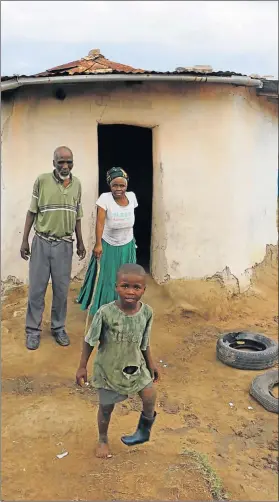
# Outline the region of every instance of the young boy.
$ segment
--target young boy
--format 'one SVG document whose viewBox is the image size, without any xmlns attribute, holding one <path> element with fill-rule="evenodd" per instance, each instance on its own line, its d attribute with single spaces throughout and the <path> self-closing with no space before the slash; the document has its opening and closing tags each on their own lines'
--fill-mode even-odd
<svg viewBox="0 0 279 502">
<path fill-rule="evenodd" d="M 79 368 L 76 375 L 77 384 L 81 386 L 83 381 L 87 382 L 87 363 L 94 347 L 99 343 L 98 351 L 95 359 L 92 383 L 99 393 L 98 427 L 99 431 L 99 441 L 96 456 L 102 458 L 110 457 L 108 443 L 108 429 L 112 411 L 116 403 L 123 401 L 130 396 L 138 393 L 142 400 L 143 408 L 135 435 L 121 437 L 122 442 L 129 446 L 149 441 L 150 432 L 156 416 L 155 408 L 156 394 L 153 382 L 158 381 L 158 371 L 153 362 L 149 343 L 149 339 L 153 317 L 152 309 L 140 301 L 146 289 L 146 278 L 144 269 L 136 264 L 126 264 L 120 268 L 117 275 L 116 290 L 120 300 L 102 306 L 95 315 L 90 328 L 85 338 Z"/>
</svg>

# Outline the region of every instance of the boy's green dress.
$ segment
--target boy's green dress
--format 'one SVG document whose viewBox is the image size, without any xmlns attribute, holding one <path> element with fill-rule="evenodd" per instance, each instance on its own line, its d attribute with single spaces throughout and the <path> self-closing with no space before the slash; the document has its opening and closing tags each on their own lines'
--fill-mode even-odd
<svg viewBox="0 0 279 502">
<path fill-rule="evenodd" d="M 141 350 L 146 350 L 149 345 L 150 334 L 153 318 L 153 310 L 147 305 L 142 303 L 140 310 L 135 314 L 130 316 L 123 313 L 117 306 L 115 301 L 101 307 L 95 315 L 90 328 L 84 340 L 90 345 L 94 347 L 99 344 L 98 351 L 95 358 L 93 369 L 92 385 L 97 389 L 104 389 L 114 391 L 123 395 L 131 395 L 136 394 L 152 382 L 152 379 Z M 133 374 L 127 374 L 124 369 L 131 366 L 138 368 Z"/>
</svg>

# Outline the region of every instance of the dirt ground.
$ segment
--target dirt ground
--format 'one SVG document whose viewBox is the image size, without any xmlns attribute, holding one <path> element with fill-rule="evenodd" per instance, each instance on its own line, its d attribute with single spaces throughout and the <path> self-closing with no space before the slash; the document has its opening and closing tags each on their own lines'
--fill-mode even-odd
<svg viewBox="0 0 279 502">
<path fill-rule="evenodd" d="M 97 437 L 96 421 L 97 397 L 91 389 L 76 389 L 74 378 L 79 359 L 85 321 L 85 315 L 74 302 L 80 284 L 73 281 L 70 292 L 67 326 L 72 346 L 65 348 L 57 346 L 49 333 L 51 290 L 48 290 L 41 346 L 36 352 L 25 350 L 24 323 L 27 289 L 22 287 L 12 290 L 3 302 L 2 311 L 2 501 L 39 500 L 55 501 L 124 500 L 204 501 L 216 499 L 211 476 L 214 470 L 222 482 L 227 498 L 234 501 L 278 501 L 278 416 L 266 411 L 249 396 L 249 387 L 252 379 L 258 372 L 236 370 L 226 366 L 216 360 L 215 348 L 218 335 L 227 330 L 250 329 L 276 339 L 278 327 L 277 262 L 273 257 L 272 263 L 264 263 L 254 270 L 253 287 L 249 293 L 226 299 L 223 290 L 205 282 L 193 288 L 179 284 L 168 287 L 155 285 L 150 278 L 145 300 L 153 306 L 156 314 L 152 338 L 153 353 L 161 371 L 161 380 L 158 386 L 158 415 L 150 443 L 130 449 L 121 444 L 120 435 L 134 431 L 141 409 L 138 399 L 131 399 L 117 406 L 111 422 L 110 436 L 113 458 L 100 461 L 93 456 Z M 189 450 L 206 455 L 212 471 L 205 473 L 200 464 L 188 454 Z M 60 460 L 55 456 L 67 450 L 68 455 Z M 197 288 L 204 288 L 204 295 L 197 296 Z"/>
</svg>

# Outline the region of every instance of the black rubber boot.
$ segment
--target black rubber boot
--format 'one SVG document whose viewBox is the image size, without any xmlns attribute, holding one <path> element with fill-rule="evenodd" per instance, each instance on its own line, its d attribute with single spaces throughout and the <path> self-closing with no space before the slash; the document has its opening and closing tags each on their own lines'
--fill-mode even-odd
<svg viewBox="0 0 279 502">
<path fill-rule="evenodd" d="M 154 412 L 154 416 L 153 419 L 148 418 L 143 415 L 143 413 L 142 412 L 140 418 L 136 432 L 133 435 L 129 436 L 124 436 L 120 439 L 125 445 L 129 446 L 133 446 L 139 444 L 145 443 L 145 442 L 149 441 L 150 437 L 151 429 L 155 420 L 156 416 L 156 412 Z"/>
</svg>

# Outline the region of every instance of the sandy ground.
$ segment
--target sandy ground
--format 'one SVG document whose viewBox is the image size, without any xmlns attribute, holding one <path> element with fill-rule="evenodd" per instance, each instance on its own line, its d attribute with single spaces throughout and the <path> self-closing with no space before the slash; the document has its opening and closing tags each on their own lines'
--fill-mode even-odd
<svg viewBox="0 0 279 502">
<path fill-rule="evenodd" d="M 41 345 L 38 351 L 30 352 L 25 349 L 24 324 L 27 291 L 24 286 L 11 291 L 5 299 L 2 309 L 2 500 L 39 500 L 87 500 L 181 500 L 204 501 L 214 499 L 208 481 L 198 465 L 186 453 L 188 449 L 207 455 L 210 464 L 221 480 L 230 500 L 239 501 L 278 501 L 278 416 L 266 411 L 249 396 L 249 389 L 252 378 L 258 373 L 229 368 L 216 360 L 215 349 L 218 335 L 226 330 L 249 329 L 277 338 L 278 320 L 276 262 L 271 265 L 258 267 L 254 274 L 254 288 L 249 294 L 231 298 L 220 303 L 220 291 L 206 310 L 206 302 L 188 294 L 182 300 L 181 285 L 169 295 L 166 288 L 157 286 L 150 280 L 145 300 L 155 308 L 156 318 L 152 338 L 153 353 L 161 369 L 161 380 L 158 386 L 158 415 L 150 443 L 129 450 L 120 441 L 120 435 L 134 431 L 141 409 L 139 400 L 135 398 L 118 405 L 112 419 L 110 435 L 113 458 L 100 461 L 93 456 L 97 437 L 96 420 L 97 398 L 94 392 L 87 388 L 80 390 L 75 387 L 74 378 L 80 354 L 85 320 L 85 315 L 74 302 L 79 287 L 79 283 L 72 283 L 69 296 L 68 331 L 72 342 L 69 348 L 58 347 L 49 333 L 51 289 L 47 295 L 46 310 Z M 55 455 L 67 450 L 69 455 L 59 460 Z"/>
</svg>

